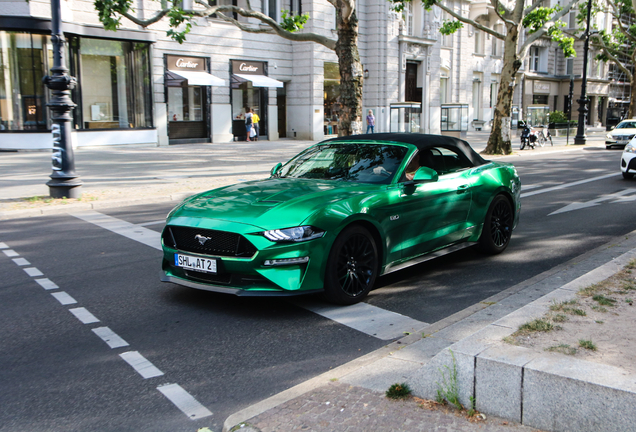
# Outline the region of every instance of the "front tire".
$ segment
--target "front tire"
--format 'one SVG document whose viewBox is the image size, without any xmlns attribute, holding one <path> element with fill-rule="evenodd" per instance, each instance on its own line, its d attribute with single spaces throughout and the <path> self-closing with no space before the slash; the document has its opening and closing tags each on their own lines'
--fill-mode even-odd
<svg viewBox="0 0 636 432">
<path fill-rule="evenodd" d="M 333 245 L 328 258 L 325 274 L 325 298 L 332 303 L 343 305 L 350 305 L 360 302 L 370 291 L 378 275 L 378 253 L 374 238 L 364 227 L 354 225 L 344 229 L 337 238 Z"/>
<path fill-rule="evenodd" d="M 622 175 L 624 179 L 632 179 L 634 176 L 634 174 L 625 172 L 622 172 Z"/>
<path fill-rule="evenodd" d="M 486 215 L 482 232 L 479 241 L 480 248 L 485 252 L 491 254 L 498 254 L 504 251 L 507 247 L 510 241 L 513 225 L 513 210 L 509 200 L 502 195 L 498 195 L 494 199 Z"/>
</svg>

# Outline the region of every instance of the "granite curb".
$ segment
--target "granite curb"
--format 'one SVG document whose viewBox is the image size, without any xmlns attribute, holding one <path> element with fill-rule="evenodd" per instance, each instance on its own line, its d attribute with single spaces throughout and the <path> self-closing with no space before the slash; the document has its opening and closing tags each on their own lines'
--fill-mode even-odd
<svg viewBox="0 0 636 432">
<path fill-rule="evenodd" d="M 427 398 L 436 397 L 437 385 L 430 384 L 439 374 L 440 368 L 456 366 L 460 401 L 465 404 L 474 398 L 477 410 L 526 425 L 550 431 L 615 432 L 631 430 L 636 422 L 636 411 L 618 409 L 636 403 L 636 376 L 621 368 L 573 358 L 558 358 L 535 352 L 527 348 L 506 344 L 501 340 L 516 331 L 520 325 L 544 316 L 549 310 L 551 304 L 571 300 L 579 290 L 609 278 L 621 270 L 627 263 L 636 258 L 636 247 L 611 261 L 585 274 L 487 326 L 478 332 L 450 346 L 438 354 L 426 365 L 415 373 L 416 378 L 409 381 L 416 395 Z"/>
<path fill-rule="evenodd" d="M 552 300 L 561 296 L 573 297 L 579 288 L 605 279 L 616 273 L 631 259 L 636 257 L 636 230 L 573 259 L 566 263 L 510 288 L 481 302 L 351 362 L 327 372 L 229 416 L 224 423 L 223 432 L 229 431 L 237 424 L 251 421 L 279 407 L 293 400 L 305 398 L 308 392 L 316 391 L 334 381 L 375 392 L 377 398 L 381 398 L 390 385 L 399 382 L 407 382 L 417 397 L 436 400 L 440 371 L 455 363 L 460 402 L 469 407 L 473 396 L 478 411 L 524 425 L 549 431 L 626 431 L 636 421 L 636 414 L 618 412 L 607 408 L 627 406 L 619 400 L 636 401 L 636 376 L 628 386 L 620 383 L 626 372 L 621 369 L 580 360 L 573 362 L 569 359 L 558 362 L 536 356 L 527 349 L 502 345 L 502 339 L 515 331 L 518 325 L 541 316 L 547 311 Z M 621 417 L 620 428 L 603 428 L 618 423 L 609 421 L 610 417 Z M 285 410 L 285 415 L 299 417 L 304 413 L 300 410 Z M 418 429 L 394 427 L 394 431 L 409 431 Z M 579 420 L 574 429 L 569 427 L 577 415 Z M 602 420 L 589 422 L 589 416 Z M 549 404 L 543 403 L 544 397 L 551 399 Z M 559 395 L 568 395 L 563 401 Z M 524 406 L 524 384 L 526 391 Z"/>
</svg>

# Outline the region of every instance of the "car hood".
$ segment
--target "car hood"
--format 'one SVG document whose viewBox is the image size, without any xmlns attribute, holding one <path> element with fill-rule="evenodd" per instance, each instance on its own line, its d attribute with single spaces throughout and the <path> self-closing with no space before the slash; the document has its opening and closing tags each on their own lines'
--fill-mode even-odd
<svg viewBox="0 0 636 432">
<path fill-rule="evenodd" d="M 636 134 L 636 129 L 634 128 L 622 128 L 620 129 L 613 129 L 610 133 L 613 137 L 616 136 L 632 136 Z"/>
<path fill-rule="evenodd" d="M 373 188 L 378 189 L 386 186 L 337 181 L 322 181 L 287 178 L 274 178 L 265 180 L 247 182 L 205 192 L 186 199 L 171 215 L 172 218 L 208 218 L 249 224 L 264 229 L 282 228 L 300 225 L 304 220 L 317 210 L 338 201 L 344 200 L 355 195 L 367 193 Z"/>
</svg>

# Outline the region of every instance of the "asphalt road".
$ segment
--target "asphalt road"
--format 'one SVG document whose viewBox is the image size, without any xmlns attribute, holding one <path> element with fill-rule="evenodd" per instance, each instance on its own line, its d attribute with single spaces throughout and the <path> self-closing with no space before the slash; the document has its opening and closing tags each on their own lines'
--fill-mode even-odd
<svg viewBox="0 0 636 432">
<path fill-rule="evenodd" d="M 0 383 L 0 431 L 194 431 L 205 426 L 219 431 L 227 415 L 385 345 L 386 341 L 308 311 L 284 299 L 251 299 L 198 291 L 158 282 L 161 251 L 66 214 L 65 216 L 3 221 L 0 227 L 0 241 L 20 256 L 0 255 Z M 518 168 L 523 184 L 522 218 L 506 253 L 491 258 L 470 248 L 381 278 L 366 303 L 431 324 L 636 229 L 633 211 L 636 194 L 636 181 L 623 181 L 618 168 L 621 152 L 586 148 L 580 151 L 509 158 Z M 166 204 L 102 211 L 109 216 L 158 232 L 170 205 Z M 177 384 L 213 415 L 193 420 L 162 394 L 165 384 Z M 119 355 L 137 351 L 163 374 L 146 379 Z M 34 280 L 46 277 L 78 303 L 64 305 Z M 124 340 L 127 345 L 112 348 L 91 330 L 106 327 Z M 100 321 L 85 325 L 69 310 L 84 307 Z M 24 269 L 36 266 L 43 276 L 29 276 Z M 585 206 L 552 214 L 574 203 L 589 203 Z M 315 305 L 323 305 L 319 297 L 305 299 Z M 31 264 L 13 262 L 22 257 Z"/>
</svg>

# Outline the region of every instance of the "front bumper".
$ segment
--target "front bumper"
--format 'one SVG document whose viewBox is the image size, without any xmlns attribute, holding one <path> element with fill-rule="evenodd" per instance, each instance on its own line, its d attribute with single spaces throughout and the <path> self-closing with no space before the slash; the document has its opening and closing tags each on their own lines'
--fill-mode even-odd
<svg viewBox="0 0 636 432">
<path fill-rule="evenodd" d="M 636 153 L 627 152 L 623 152 L 621 159 L 621 172 L 626 173 L 636 174 Z"/>
<path fill-rule="evenodd" d="M 238 234 L 249 240 L 257 251 L 250 257 L 223 256 L 191 252 L 168 245 L 162 240 L 163 255 L 161 281 L 168 282 L 203 290 L 246 296 L 285 296 L 303 294 L 324 290 L 323 276 L 329 249 L 329 238 L 323 237 L 303 242 L 293 243 L 273 242 L 260 235 L 254 233 L 259 230 L 250 225 L 202 219 L 186 225 L 213 230 L 221 230 Z M 206 273 L 187 269 L 175 265 L 175 253 L 202 258 L 215 259 L 217 263 L 217 273 Z M 273 266 L 265 265 L 265 261 L 292 259 L 307 257 L 307 262 Z"/>
</svg>

